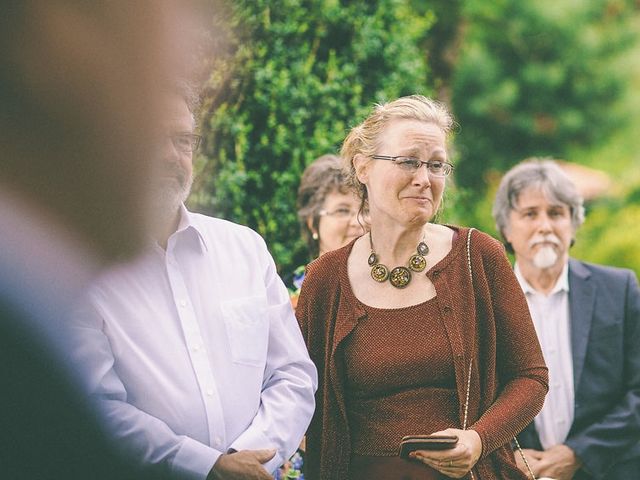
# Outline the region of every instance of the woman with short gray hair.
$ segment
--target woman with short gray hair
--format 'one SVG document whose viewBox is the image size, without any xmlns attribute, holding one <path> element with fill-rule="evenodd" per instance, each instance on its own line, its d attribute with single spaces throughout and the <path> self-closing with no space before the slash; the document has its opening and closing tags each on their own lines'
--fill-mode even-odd
<svg viewBox="0 0 640 480">
<path fill-rule="evenodd" d="M 357 196 L 347 183 L 347 176 L 342 167 L 342 160 L 335 155 L 327 154 L 318 158 L 308 165 L 302 175 L 297 197 L 298 214 L 303 236 L 307 244 L 311 260 L 326 252 L 343 246 L 364 233 L 364 218 L 360 211 Z"/>
</svg>

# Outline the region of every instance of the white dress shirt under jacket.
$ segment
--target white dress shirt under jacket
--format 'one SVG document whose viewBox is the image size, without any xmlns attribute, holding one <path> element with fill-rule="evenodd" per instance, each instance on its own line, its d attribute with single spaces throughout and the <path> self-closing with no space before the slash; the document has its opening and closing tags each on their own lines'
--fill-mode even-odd
<svg viewBox="0 0 640 480">
<path fill-rule="evenodd" d="M 548 295 L 538 292 L 525 280 L 516 263 L 514 272 L 525 294 L 547 366 L 549 370 L 549 389 L 542 410 L 535 418 L 534 423 L 543 448 L 546 449 L 565 442 L 574 418 L 574 385 L 569 300 L 568 263 L 564 268 L 553 289 Z"/>
<path fill-rule="evenodd" d="M 156 245 L 136 263 L 109 271 L 92 289 L 89 305 L 77 313 L 74 322 L 78 334 L 76 355 L 88 370 L 89 388 L 101 401 L 116 436 L 127 450 L 146 463 L 167 465 L 180 478 L 204 479 L 220 455 L 229 450 L 277 448 L 276 456 L 263 466 L 271 473 L 296 450 L 313 414 L 317 374 L 307 352 L 285 288 L 261 237 L 250 229 L 222 220 L 191 213 L 182 208 L 179 228 L 169 239 L 166 251 Z"/>
</svg>

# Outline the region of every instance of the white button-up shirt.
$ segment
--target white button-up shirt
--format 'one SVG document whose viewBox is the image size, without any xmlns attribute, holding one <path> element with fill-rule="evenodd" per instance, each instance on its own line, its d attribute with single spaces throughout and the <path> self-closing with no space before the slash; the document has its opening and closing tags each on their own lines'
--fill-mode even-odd
<svg viewBox="0 0 640 480">
<path fill-rule="evenodd" d="M 276 456 L 263 466 L 271 473 L 295 451 L 310 421 L 314 408 L 314 393 L 317 386 L 317 372 L 308 355 L 285 288 L 262 239 L 250 229 L 222 220 L 191 213 L 182 208 L 179 228 L 169 239 L 166 251 L 156 245 L 134 264 L 120 267 L 104 275 L 91 291 L 90 304 L 80 309 L 74 319 L 74 333 L 78 342 L 74 354 L 87 370 L 88 388 L 99 399 L 120 444 L 144 463 L 167 465 L 180 478 L 204 479 L 220 455 L 229 450 L 277 448 Z"/>
<path fill-rule="evenodd" d="M 534 423 L 543 448 L 547 449 L 555 445 L 562 444 L 566 439 L 574 419 L 574 387 L 569 300 L 568 263 L 564 269 L 549 295 L 538 292 L 525 280 L 517 264 L 513 270 L 525 294 L 546 363 L 549 370 L 549 389 L 542 410 L 535 418 Z"/>
</svg>

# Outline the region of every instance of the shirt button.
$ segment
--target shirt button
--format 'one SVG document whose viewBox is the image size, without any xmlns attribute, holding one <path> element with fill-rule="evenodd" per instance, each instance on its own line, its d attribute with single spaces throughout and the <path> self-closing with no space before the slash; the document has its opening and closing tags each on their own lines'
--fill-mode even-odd
<svg viewBox="0 0 640 480">
<path fill-rule="evenodd" d="M 215 437 L 214 441 L 217 446 L 220 446 L 222 442 L 222 439 L 219 437 Z"/>
<path fill-rule="evenodd" d="M 441 273 L 437 270 L 433 272 L 433 278 L 438 278 L 440 274 Z"/>
<path fill-rule="evenodd" d="M 452 310 L 450 306 L 445 306 L 444 309 L 443 308 L 445 314 L 447 314 L 451 313 L 451 309 Z"/>
<path fill-rule="evenodd" d="M 195 352 L 199 351 L 200 347 L 197 343 L 196 345 L 193 346 L 193 351 Z"/>
<path fill-rule="evenodd" d="M 212 388 L 207 389 L 207 392 L 206 392 L 208 396 L 213 396 L 213 392 L 214 393 Z"/>
<path fill-rule="evenodd" d="M 187 301 L 185 300 L 180 300 L 179 305 L 182 307 L 186 307 L 187 305 Z"/>
</svg>

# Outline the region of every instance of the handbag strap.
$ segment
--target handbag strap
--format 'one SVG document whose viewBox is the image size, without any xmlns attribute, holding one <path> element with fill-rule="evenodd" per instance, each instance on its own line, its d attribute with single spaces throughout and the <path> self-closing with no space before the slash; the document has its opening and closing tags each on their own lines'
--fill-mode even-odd
<svg viewBox="0 0 640 480">
<path fill-rule="evenodd" d="M 471 379 L 473 356 L 471 356 L 468 369 L 466 391 L 464 409 L 463 430 L 467 430 L 468 413 Z M 467 261 L 472 290 L 474 289 L 470 247 L 471 245 L 471 235 L 475 228 L 469 228 L 467 235 Z M 524 453 L 516 437 L 513 438 L 513 439 L 526 467 L 531 479 L 536 480 L 536 478 L 532 471 Z M 472 469 L 470 472 L 472 480 L 476 480 Z"/>
<path fill-rule="evenodd" d="M 473 355 L 471 355 L 468 369 L 466 391 L 464 409 L 463 426 L 463 430 L 467 430 L 468 413 L 469 399 L 470 393 L 471 375 L 472 369 Z M 472 290 L 474 289 L 473 284 L 473 279 L 470 248 L 472 231 L 476 229 L 470 228 L 467 234 L 467 245 L 466 243 L 468 269 Z"/>
</svg>

